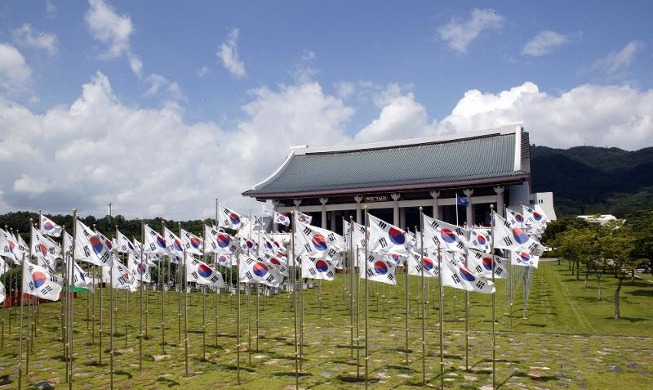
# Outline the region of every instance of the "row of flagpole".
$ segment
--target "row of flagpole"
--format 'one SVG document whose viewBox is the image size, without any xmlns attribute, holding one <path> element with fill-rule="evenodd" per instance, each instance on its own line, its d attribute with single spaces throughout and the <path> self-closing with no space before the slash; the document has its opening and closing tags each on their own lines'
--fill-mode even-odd
<svg viewBox="0 0 653 390">
<path fill-rule="evenodd" d="M 297 279 L 294 271 L 291 276 L 293 303 L 293 307 L 295 318 L 296 374 L 297 386 L 299 379 L 299 375 L 302 368 L 301 366 L 303 351 L 303 286 L 302 279 L 305 277 L 302 271 L 302 278 Z M 66 360 L 70 359 L 70 364 L 67 368 L 67 373 L 68 383 L 72 382 L 72 347 L 73 343 L 72 334 L 72 313 L 73 309 L 72 298 L 72 279 L 73 255 L 71 255 L 66 264 L 66 270 L 65 274 L 67 290 L 65 295 L 66 299 L 64 313 L 66 313 L 64 322 L 67 334 L 65 344 L 69 345 L 64 353 Z M 364 348 L 365 354 L 365 381 L 367 386 L 367 381 L 369 369 L 368 365 L 369 357 L 369 353 L 367 341 L 368 339 L 368 321 L 369 299 L 369 280 L 372 275 L 368 268 L 368 260 L 369 240 L 365 240 L 365 245 L 364 260 L 366 264 L 365 269 L 365 322 L 365 344 Z M 422 263 L 420 270 L 422 277 L 421 289 L 422 303 L 422 325 L 423 359 L 425 358 L 424 323 L 426 316 L 425 300 L 427 295 L 424 289 L 424 273 L 425 269 L 424 264 L 424 229 L 427 229 L 424 225 L 425 218 L 422 214 L 420 231 L 421 241 L 421 251 L 420 255 Z M 291 257 L 296 270 L 297 265 L 296 254 L 296 247 L 295 243 L 297 231 L 297 225 L 304 226 L 304 233 L 308 230 L 315 238 L 316 234 L 309 228 L 301 222 L 297 220 L 293 213 L 293 228 L 291 238 Z M 360 337 L 359 334 L 359 315 L 357 314 L 355 322 L 353 316 L 353 312 L 354 300 L 356 303 L 358 313 L 360 299 L 358 298 L 354 299 L 353 291 L 350 291 L 351 296 L 350 303 L 350 312 L 352 316 L 350 320 L 350 326 L 352 326 L 351 339 L 352 337 L 352 352 L 353 350 L 353 325 L 356 321 L 356 334 L 357 351 L 360 351 L 359 344 Z M 442 291 L 443 279 L 441 272 L 443 271 L 442 256 L 440 245 L 440 241 L 437 241 L 438 272 L 440 273 L 440 327 L 442 327 L 443 320 L 442 299 L 443 295 Z M 143 312 L 142 308 L 143 302 L 143 291 L 146 283 L 142 283 L 143 274 L 141 274 L 141 282 L 140 286 L 141 292 L 141 298 L 140 302 L 141 306 L 141 316 L 139 330 L 139 349 L 141 356 L 138 367 L 142 369 L 142 343 L 144 338 L 143 327 Z M 114 296 L 112 291 L 111 299 L 110 320 L 110 347 L 111 371 L 113 371 L 113 336 L 114 332 L 113 325 L 114 305 L 113 300 Z M 187 279 L 187 264 L 186 251 L 183 251 L 183 267 L 177 267 L 184 273 L 183 278 L 180 273 L 180 280 L 186 281 L 179 289 L 181 295 L 181 288 L 184 288 L 184 301 L 187 302 L 187 294 L 186 289 Z M 351 260 L 348 265 L 351 270 L 350 277 L 350 289 L 353 290 L 353 277 L 356 266 L 359 268 L 359 275 L 362 270 L 360 264 L 357 260 L 355 266 L 353 262 L 355 256 L 352 249 L 351 256 Z M 241 345 L 240 344 L 240 287 L 237 288 L 238 300 L 238 325 L 237 323 L 238 331 L 237 349 L 239 354 Z M 184 339 L 186 354 L 188 350 L 188 340 L 187 307 L 184 305 L 184 323 L 185 335 Z M 165 330 L 163 312 L 162 313 L 162 351 L 165 352 Z M 368 235 L 369 221 L 370 217 L 366 209 L 365 218 L 365 234 Z M 239 279 L 241 279 L 241 271 L 240 256 L 236 255 L 237 265 L 239 272 Z M 406 359 L 408 362 L 408 325 L 406 327 Z M 317 240 L 320 246 L 321 252 L 328 248 L 328 244 L 325 248 L 325 242 Z M 495 301 L 493 296 L 493 336 L 494 334 L 495 312 Z M 110 279 L 113 285 L 113 266 L 110 269 Z M 145 225 L 143 225 L 142 237 L 145 245 Z M 141 247 L 141 265 L 143 262 L 144 247 Z M 164 260 L 161 260 L 159 270 L 160 274 L 162 272 Z M 409 299 L 407 294 L 406 304 L 406 312 L 408 317 L 408 305 Z M 77 238 L 77 233 L 75 232 L 77 224 L 73 228 L 73 237 Z M 492 282 L 494 282 L 494 274 L 495 268 L 492 264 Z M 216 223 L 218 220 L 218 208 L 216 205 Z M 75 239 L 73 239 L 73 249 L 72 253 L 75 253 Z M 258 298 L 257 300 L 257 330 L 258 328 Z M 161 300 L 163 308 L 164 295 L 162 290 Z M 238 371 L 240 371 L 240 357 L 238 357 Z M 443 369 L 442 356 L 441 352 L 441 375 Z M 188 375 L 188 364 L 186 360 L 186 375 Z M 248 303 L 251 290 L 252 289 L 248 288 Z M 493 353 L 493 376 L 494 374 L 494 351 Z M 305 255 L 312 253 L 307 251 L 301 253 Z M 466 302 L 466 313 L 468 313 L 468 302 Z M 423 360 L 423 370 L 425 376 L 425 364 Z M 251 337 L 248 347 L 251 351 Z M 406 285 L 406 295 L 408 292 L 408 282 Z M 23 318 L 21 302 L 21 322 Z M 469 332 L 468 327 L 466 327 L 466 337 Z M 260 280 L 256 282 L 258 297 L 258 284 Z M 494 247 L 494 234 L 492 240 L 493 245 L 492 250 Z M 216 307 L 216 324 L 217 322 L 217 305 Z M 331 236 L 333 232 L 328 232 L 327 235 Z M 163 283 L 163 278 L 160 278 L 159 282 Z M 391 226 L 395 230 L 394 234 L 398 228 Z M 179 312 L 181 322 L 181 307 Z M 238 382 L 240 382 L 240 377 L 238 372 Z M 446 234 L 453 234 L 449 230 Z M 423 382 L 427 379 L 423 375 Z M 75 210 L 74 213 L 74 220 L 76 220 Z M 102 331 L 100 331 L 100 344 L 101 338 Z M 359 356 L 357 352 L 357 359 L 359 362 Z M 31 242 L 30 249 L 34 246 Z M 257 345 L 258 343 L 258 331 L 257 333 Z M 388 238 L 392 240 L 391 234 Z M 468 365 L 466 356 L 466 367 Z M 303 248 L 307 248 L 306 243 Z M 359 291 L 357 287 L 357 297 Z M 467 320 L 468 322 L 468 314 L 466 314 Z M 217 326 L 216 328 L 216 338 L 217 336 Z M 447 236 L 451 239 L 453 236 Z M 321 256 L 325 253 L 319 253 Z M 102 309 L 99 314 L 102 315 Z M 251 335 L 248 328 L 248 334 Z M 216 296 L 216 304 L 217 302 L 217 294 Z M 493 350 L 494 348 L 494 340 L 493 342 Z M 22 341 L 21 343 L 21 351 L 22 349 Z M 100 352 L 100 360 L 102 354 Z M 113 376 L 112 378 L 112 386 L 113 384 Z M 408 319 L 405 323 L 408 324 Z M 406 273 L 408 276 L 408 269 Z M 21 363 L 19 361 L 19 368 Z"/>
</svg>

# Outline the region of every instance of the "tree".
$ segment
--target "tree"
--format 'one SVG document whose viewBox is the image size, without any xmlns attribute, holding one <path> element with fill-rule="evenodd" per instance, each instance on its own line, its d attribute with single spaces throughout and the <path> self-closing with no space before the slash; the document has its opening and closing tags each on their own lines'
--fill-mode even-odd
<svg viewBox="0 0 653 390">
<path fill-rule="evenodd" d="M 632 256 L 636 246 L 636 237 L 633 233 L 631 226 L 627 224 L 622 225 L 618 222 L 611 222 L 601 227 L 600 242 L 601 251 L 603 255 L 618 281 L 615 291 L 614 300 L 615 307 L 614 318 L 618 320 L 621 316 L 620 307 L 620 294 L 624 279 L 628 276 L 629 271 L 636 268 L 641 261 Z"/>
<path fill-rule="evenodd" d="M 644 259 L 645 267 L 648 268 L 649 272 L 653 273 L 653 211 L 649 210 L 642 210 L 629 214 L 626 219 L 627 223 L 632 226 L 634 233 L 637 238 L 637 244 L 633 254 L 634 257 Z"/>
</svg>

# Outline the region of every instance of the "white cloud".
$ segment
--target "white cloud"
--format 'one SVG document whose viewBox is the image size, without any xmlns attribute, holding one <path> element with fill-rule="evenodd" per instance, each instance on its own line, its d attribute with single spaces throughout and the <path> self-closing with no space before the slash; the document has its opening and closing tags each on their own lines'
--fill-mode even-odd
<svg viewBox="0 0 653 390">
<path fill-rule="evenodd" d="M 12 95 L 21 94 L 25 91 L 30 80 L 32 72 L 20 51 L 10 44 L 0 43 L 0 88 Z"/>
<path fill-rule="evenodd" d="M 129 54 L 128 57 L 131 69 L 134 74 L 140 77 L 142 74 L 142 70 L 143 64 L 139 57 L 133 54 Z"/>
<path fill-rule="evenodd" d="M 237 41 L 240 29 L 234 28 L 229 33 L 225 42 L 222 43 L 218 52 L 217 55 L 222 62 L 224 67 L 233 75 L 237 77 L 242 77 L 246 74 L 244 64 L 240 59 L 238 55 Z"/>
<path fill-rule="evenodd" d="M 68 213 L 74 206 L 83 214 L 103 215 L 108 201 L 113 203 L 115 212 L 130 217 L 150 217 L 160 215 L 176 219 L 205 218 L 214 215 L 214 198 L 245 214 L 251 207 L 260 208 L 254 200 L 243 198 L 240 194 L 270 174 L 272 168 L 278 166 L 287 155 L 289 146 L 300 143 L 319 145 L 352 142 L 344 133 L 344 127 L 354 111 L 339 99 L 325 94 L 318 83 L 282 86 L 277 90 L 262 88 L 251 91 L 251 101 L 243 107 L 245 117 L 234 129 L 226 130 L 214 123 L 185 123 L 184 109 L 172 101 L 159 109 L 147 109 L 125 105 L 116 97 L 106 76 L 99 73 L 83 87 L 83 92 L 71 105 L 54 107 L 41 114 L 32 113 L 29 109 L 0 97 L 0 134 L 0 158 L 3 168 L 0 172 L 1 205 L 5 204 L 14 209 L 24 209 L 30 205 L 52 212 Z"/>
<path fill-rule="evenodd" d="M 653 90 L 640 91 L 627 86 L 610 86 L 582 85 L 556 96 L 552 96 L 540 91 L 538 86 L 529 81 L 519 86 L 494 94 L 471 90 L 466 93 L 451 113 L 438 124 L 440 131 L 452 131 L 459 132 L 493 128 L 511 123 L 522 122 L 530 133 L 531 142 L 540 145 L 564 148 L 582 145 L 605 146 L 614 146 L 634 151 L 645 145 L 653 145 L 653 113 L 650 109 L 653 105 Z"/>
<path fill-rule="evenodd" d="M 294 65 L 290 73 L 296 83 L 301 84 L 312 83 L 315 79 L 319 72 L 313 65 L 317 58 L 314 52 L 304 49 L 301 57 L 298 63 Z"/>
<path fill-rule="evenodd" d="M 208 74 L 209 72 L 209 70 L 207 66 L 203 65 L 201 68 L 196 71 L 196 75 L 199 77 L 202 77 Z"/>
<path fill-rule="evenodd" d="M 146 82 L 149 86 L 148 90 L 143 94 L 146 96 L 152 96 L 159 95 L 164 93 L 168 95 L 168 96 L 177 100 L 184 99 L 183 93 L 180 87 L 177 82 L 173 82 L 160 75 L 156 74 L 152 74 L 147 78 Z"/>
<path fill-rule="evenodd" d="M 14 38 L 17 44 L 40 49 L 47 51 L 50 55 L 54 55 L 57 51 L 57 39 L 55 35 L 47 33 L 35 31 L 33 30 L 31 25 L 26 23 L 19 28 L 13 31 Z"/>
<path fill-rule="evenodd" d="M 355 91 L 355 86 L 353 83 L 349 82 L 340 82 L 335 85 L 337 92 L 338 97 L 343 98 L 341 99 L 346 99 L 352 95 Z"/>
<path fill-rule="evenodd" d="M 567 36 L 553 31 L 541 31 L 528 41 L 522 50 L 522 54 L 538 57 L 548 54 L 557 48 L 568 43 L 570 40 Z"/>
<path fill-rule="evenodd" d="M 503 25 L 504 17 L 491 9 L 475 9 L 471 12 L 470 19 L 466 21 L 462 21 L 456 18 L 451 19 L 448 23 L 440 27 L 438 30 L 441 39 L 447 42 L 450 48 L 461 53 L 465 53 L 469 44 L 480 35 L 481 32 L 488 29 L 498 29 Z"/>
<path fill-rule="evenodd" d="M 591 69 L 603 72 L 608 76 L 619 76 L 619 74 L 627 69 L 635 58 L 638 53 L 643 49 L 644 45 L 641 41 L 629 41 L 624 48 L 617 52 L 613 52 L 605 57 L 594 62 Z"/>
<path fill-rule="evenodd" d="M 55 14 L 57 10 L 57 9 L 56 5 L 51 1 L 53 0 L 46 0 L 45 2 L 46 12 L 48 16 L 51 16 Z"/>
<path fill-rule="evenodd" d="M 85 15 L 85 20 L 90 31 L 94 39 L 98 40 L 107 45 L 104 55 L 110 58 L 117 58 L 129 53 L 130 49 L 130 37 L 133 31 L 133 27 L 131 19 L 128 15 L 119 15 L 107 4 L 102 0 L 89 0 L 90 8 Z"/>
<path fill-rule="evenodd" d="M 412 93 L 404 94 L 398 86 L 393 84 L 380 94 L 375 97 L 375 101 L 380 110 L 379 117 L 375 119 L 368 125 L 356 134 L 354 140 L 357 142 L 367 143 L 379 141 L 401 139 L 419 137 L 433 132 L 434 128 L 428 122 L 428 114 L 426 108 L 416 101 Z"/>
<path fill-rule="evenodd" d="M 430 119 L 426 109 L 406 87 L 388 85 L 373 97 L 379 111 L 378 116 L 352 137 L 346 131 L 356 109 L 337 96 L 326 94 L 318 82 L 283 85 L 273 88 L 263 87 L 250 91 L 249 102 L 242 106 L 244 116 L 229 130 L 211 122 L 188 123 L 184 107 L 172 100 L 156 110 L 124 105 L 113 92 L 108 78 L 100 72 L 82 87 L 81 95 L 68 106 L 55 106 L 39 114 L 0 95 L 0 164 L 0 213 L 18 209 L 40 209 L 55 213 L 68 213 L 73 206 L 83 214 L 103 215 L 108 201 L 113 203 L 115 213 L 131 218 L 161 216 L 174 219 L 206 218 L 214 215 L 214 198 L 242 213 L 261 206 L 240 194 L 270 175 L 281 163 L 292 145 L 327 146 L 481 130 L 518 122 L 524 123 L 533 143 L 555 147 L 567 147 L 586 144 L 634 149 L 653 144 L 653 90 L 639 91 L 630 87 L 583 85 L 554 96 L 541 91 L 538 86 L 530 82 L 499 92 L 467 91 L 449 115 L 439 121 Z M 158 94 L 175 88 L 173 83 L 153 74 L 152 83 L 159 82 Z"/>
</svg>

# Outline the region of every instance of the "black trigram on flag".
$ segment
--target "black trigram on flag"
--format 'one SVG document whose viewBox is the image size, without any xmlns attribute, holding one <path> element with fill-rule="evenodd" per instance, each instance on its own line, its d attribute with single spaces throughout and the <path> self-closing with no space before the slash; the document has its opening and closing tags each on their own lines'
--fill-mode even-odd
<svg viewBox="0 0 653 390">
<path fill-rule="evenodd" d="M 383 237 L 378 240 L 378 241 L 382 248 L 386 248 L 384 247 L 388 246 L 387 240 Z"/>
</svg>

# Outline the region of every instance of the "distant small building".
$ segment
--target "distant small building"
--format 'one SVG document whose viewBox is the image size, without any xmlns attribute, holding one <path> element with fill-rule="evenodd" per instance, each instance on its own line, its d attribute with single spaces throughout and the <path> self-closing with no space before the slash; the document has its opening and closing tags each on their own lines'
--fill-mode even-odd
<svg viewBox="0 0 653 390">
<path fill-rule="evenodd" d="M 420 207 L 427 215 L 452 223 L 486 226 L 490 224 L 491 207 L 503 216 L 506 206 L 521 211 L 521 205 L 539 205 L 551 220 L 556 218 L 553 209 L 553 197 L 551 193 L 531 194 L 531 159 L 529 135 L 519 124 L 472 133 L 384 142 L 362 145 L 323 147 L 293 146 L 285 161 L 266 179 L 242 194 L 260 201 L 272 201 L 276 212 L 287 213 L 294 209 L 313 216 L 313 224 L 338 232 L 342 231 L 342 220 L 352 218 L 362 224 L 365 208 L 379 218 L 405 229 L 414 230 L 420 226 Z"/>
<path fill-rule="evenodd" d="M 540 208 L 544 212 L 548 219 L 552 221 L 557 219 L 557 217 L 554 209 L 553 196 L 553 192 L 544 192 L 542 193 L 537 193 L 531 194 L 530 201 L 530 206 L 533 208 Z"/>
<path fill-rule="evenodd" d="M 595 215 L 579 215 L 578 218 L 584 219 L 588 221 L 588 222 L 597 223 L 601 225 L 604 225 L 612 221 L 616 221 L 618 220 L 615 216 L 611 215 L 603 215 L 597 214 Z"/>
</svg>

